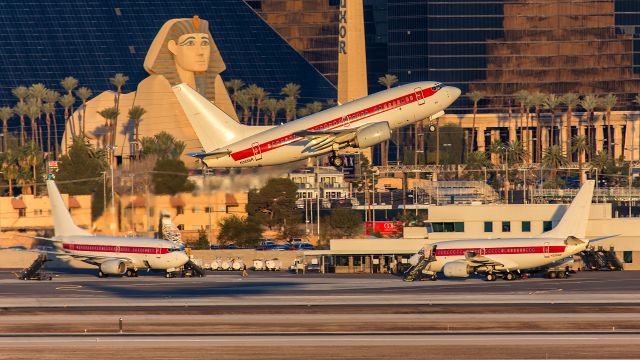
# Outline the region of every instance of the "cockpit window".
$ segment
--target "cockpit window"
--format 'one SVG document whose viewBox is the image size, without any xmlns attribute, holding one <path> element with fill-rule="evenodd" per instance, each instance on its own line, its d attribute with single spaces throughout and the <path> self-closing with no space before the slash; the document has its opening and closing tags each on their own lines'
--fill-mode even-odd
<svg viewBox="0 0 640 360">
<path fill-rule="evenodd" d="M 441 83 L 437 83 L 431 88 L 433 92 L 434 91 L 437 91 L 441 89 L 444 85 Z"/>
</svg>

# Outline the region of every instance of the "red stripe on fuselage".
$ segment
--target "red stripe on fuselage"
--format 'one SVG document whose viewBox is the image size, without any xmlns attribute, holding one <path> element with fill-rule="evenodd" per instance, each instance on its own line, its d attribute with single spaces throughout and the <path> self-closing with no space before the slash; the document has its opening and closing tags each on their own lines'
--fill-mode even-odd
<svg viewBox="0 0 640 360">
<path fill-rule="evenodd" d="M 306 129 L 310 131 L 332 130 L 343 126 L 347 126 L 375 115 L 377 115 L 414 102 L 418 100 L 414 91 L 404 95 L 369 107 L 325 122 Z M 289 134 L 258 145 L 260 153 L 264 153 L 278 148 L 284 146 L 301 138 L 293 134 Z M 253 147 L 234 152 L 230 156 L 236 161 L 242 160 L 255 156 Z M 422 98 L 425 99 L 435 94 L 439 90 L 433 90 L 433 88 L 422 89 Z"/>
<path fill-rule="evenodd" d="M 479 255 L 515 255 L 526 254 L 545 253 L 545 246 L 524 246 L 522 247 L 508 247 L 486 248 L 472 248 L 436 249 L 436 256 L 464 256 L 465 252 L 470 251 L 476 252 Z M 548 246 L 548 253 L 564 253 L 566 246 Z"/>
<path fill-rule="evenodd" d="M 164 254 L 168 253 L 168 248 L 145 247 L 131 246 L 100 245 L 96 244 L 73 244 L 63 243 L 63 249 L 71 251 L 101 252 L 117 253 L 140 254 Z"/>
</svg>

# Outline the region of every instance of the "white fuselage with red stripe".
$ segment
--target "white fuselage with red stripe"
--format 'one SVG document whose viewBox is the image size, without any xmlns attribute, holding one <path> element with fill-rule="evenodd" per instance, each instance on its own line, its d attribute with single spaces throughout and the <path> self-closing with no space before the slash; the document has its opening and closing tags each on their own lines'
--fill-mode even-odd
<svg viewBox="0 0 640 360">
<path fill-rule="evenodd" d="M 250 167 L 283 164 L 324 154 L 336 149 L 329 148 L 318 151 L 310 150 L 307 145 L 313 140 L 295 134 L 305 131 L 346 131 L 379 122 L 387 122 L 391 130 L 425 119 L 444 110 L 456 100 L 461 91 L 435 82 L 418 82 L 390 89 L 287 123 L 272 127 L 265 127 L 265 131 L 247 137 L 224 147 L 230 152 L 229 156 L 204 159 L 208 167 Z"/>
<path fill-rule="evenodd" d="M 523 270 L 541 267 L 573 255 L 583 250 L 587 243 L 579 245 L 566 245 L 565 239 L 539 238 L 522 238 L 520 239 L 495 239 L 473 240 L 456 240 L 433 243 L 436 249 L 435 260 L 429 264 L 428 270 L 434 272 L 440 272 L 446 263 L 456 261 L 465 260 L 465 253 L 472 252 L 480 257 L 484 257 L 507 264 L 507 268 L 498 266 L 490 270 L 501 271 L 510 271 Z"/>
<path fill-rule="evenodd" d="M 160 270 L 175 269 L 185 264 L 189 259 L 185 253 L 183 247 L 176 244 L 170 241 L 159 239 L 114 237 L 106 236 L 66 236 L 64 237 L 58 237 L 56 243 L 60 250 L 71 255 L 82 257 L 82 256 L 126 259 L 134 268 L 146 268 Z"/>
</svg>

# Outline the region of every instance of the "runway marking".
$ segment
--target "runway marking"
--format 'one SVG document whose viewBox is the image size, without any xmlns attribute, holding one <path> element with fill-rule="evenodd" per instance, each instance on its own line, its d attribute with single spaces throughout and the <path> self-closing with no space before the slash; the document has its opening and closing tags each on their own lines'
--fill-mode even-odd
<svg viewBox="0 0 640 360">
<path fill-rule="evenodd" d="M 80 289 L 84 286 L 80 285 L 63 285 L 65 286 L 61 286 L 54 288 L 57 290 L 68 290 L 73 291 L 88 292 L 93 292 L 100 293 L 104 292 L 100 290 Z"/>
</svg>

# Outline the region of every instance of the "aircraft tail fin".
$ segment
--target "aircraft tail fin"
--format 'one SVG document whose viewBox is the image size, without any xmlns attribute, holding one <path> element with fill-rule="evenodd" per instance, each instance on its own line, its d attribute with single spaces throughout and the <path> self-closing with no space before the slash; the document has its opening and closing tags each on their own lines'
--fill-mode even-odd
<svg viewBox="0 0 640 360">
<path fill-rule="evenodd" d="M 567 238 L 571 236 L 581 239 L 586 238 L 586 231 L 589 215 L 592 200 L 595 184 L 595 180 L 587 180 L 584 184 L 565 212 L 562 218 L 555 228 L 542 234 L 541 237 L 546 238 Z"/>
<path fill-rule="evenodd" d="M 249 126 L 240 124 L 184 82 L 173 87 L 173 91 L 192 126 L 205 151 L 210 152 L 220 149 L 250 135 L 266 130 L 268 127 L 256 126 Z"/>
<path fill-rule="evenodd" d="M 92 235 L 85 230 L 78 227 L 74 222 L 68 210 L 58 189 L 53 180 L 47 180 L 46 184 L 48 192 L 54 224 L 54 232 L 55 236 Z"/>
</svg>

